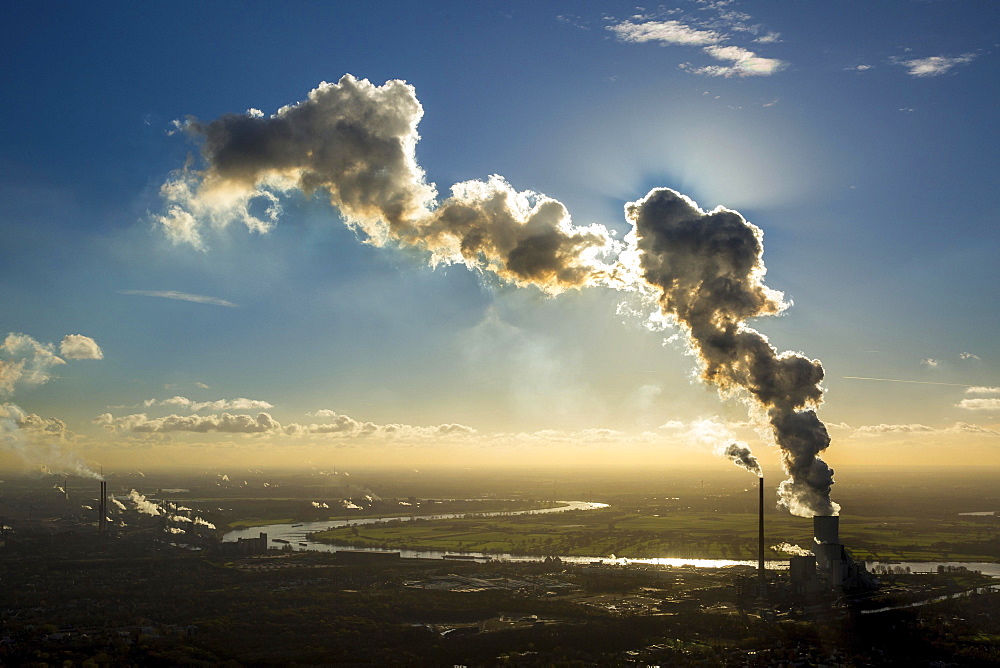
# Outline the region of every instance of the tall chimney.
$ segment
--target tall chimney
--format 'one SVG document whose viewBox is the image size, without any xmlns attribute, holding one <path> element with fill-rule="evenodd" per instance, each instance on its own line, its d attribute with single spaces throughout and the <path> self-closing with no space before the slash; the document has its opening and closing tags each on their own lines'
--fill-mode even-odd
<svg viewBox="0 0 1000 668">
<path fill-rule="evenodd" d="M 760 588 L 761 597 L 764 597 L 766 589 L 766 582 L 764 558 L 764 479 L 761 475 L 759 478 L 759 511 L 758 534 L 758 565 Z"/>
<path fill-rule="evenodd" d="M 100 487 L 99 512 L 99 534 L 105 534 L 107 529 L 106 524 L 106 519 L 107 509 L 106 505 L 107 501 L 106 485 L 106 481 L 100 480 Z"/>
<path fill-rule="evenodd" d="M 67 476 L 64 481 L 64 488 L 63 486 L 64 496 L 65 500 L 69 501 L 68 486 L 68 476 Z"/>
</svg>

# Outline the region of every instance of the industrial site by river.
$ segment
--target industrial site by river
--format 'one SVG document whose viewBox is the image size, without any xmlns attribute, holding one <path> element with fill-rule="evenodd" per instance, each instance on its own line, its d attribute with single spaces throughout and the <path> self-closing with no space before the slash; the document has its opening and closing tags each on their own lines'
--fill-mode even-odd
<svg viewBox="0 0 1000 668">
<path fill-rule="evenodd" d="M 608 507 L 608 504 L 583 501 L 561 501 L 558 507 L 527 510 L 474 513 L 432 514 L 385 518 L 364 518 L 310 522 L 298 524 L 280 523 L 251 527 L 229 531 L 223 537 L 223 541 L 235 541 L 241 538 L 255 538 L 261 533 L 267 534 L 269 541 L 290 547 L 297 551 L 311 551 L 334 552 L 346 550 L 381 552 L 379 548 L 360 548 L 310 540 L 310 535 L 324 530 L 351 525 L 364 525 L 382 522 L 407 522 L 415 520 L 445 520 L 473 515 L 480 517 L 538 514 L 591 510 Z M 624 558 L 611 555 L 579 556 L 559 555 L 561 561 L 578 564 L 589 564 L 597 561 L 610 565 L 638 564 L 670 567 L 689 566 L 704 568 L 718 568 L 741 565 L 756 566 L 758 562 L 751 560 L 681 558 Z M 936 572 L 939 566 L 961 566 L 995 577 L 1000 577 L 1000 564 L 984 562 L 893 562 L 893 566 L 908 569 L 911 573 Z M 543 556 L 500 553 L 462 552 L 461 556 L 467 558 L 519 561 L 539 561 Z M 443 559 L 447 556 L 455 556 L 456 552 L 412 549 L 394 549 L 404 558 Z M 788 560 L 770 560 L 764 565 L 771 570 L 783 570 L 788 568 Z M 867 567 L 872 568 L 878 562 L 867 562 Z"/>
</svg>

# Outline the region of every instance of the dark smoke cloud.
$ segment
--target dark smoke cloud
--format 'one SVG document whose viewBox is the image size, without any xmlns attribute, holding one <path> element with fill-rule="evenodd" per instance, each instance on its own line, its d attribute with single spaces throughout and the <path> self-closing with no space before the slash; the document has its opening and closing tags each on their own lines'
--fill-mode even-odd
<svg viewBox="0 0 1000 668">
<path fill-rule="evenodd" d="M 731 443 L 724 449 L 722 454 L 728 458 L 739 467 L 743 468 L 759 477 L 763 477 L 762 471 L 756 458 L 752 453 L 749 447 L 744 443 Z"/>
<path fill-rule="evenodd" d="M 631 235 L 638 250 L 639 271 L 643 280 L 657 291 L 661 311 L 672 316 L 687 333 L 701 364 L 702 379 L 717 386 L 723 395 L 743 394 L 766 415 L 781 453 L 783 467 L 790 477 L 779 486 L 779 501 L 794 514 L 806 516 L 836 514 L 840 508 L 829 499 L 834 472 L 817 455 L 830 444 L 829 434 L 813 409 L 822 402 L 823 365 L 796 353 L 778 353 L 765 336 L 745 324 L 749 318 L 778 314 L 787 307 L 782 294 L 764 285 L 763 232 L 736 212 L 721 208 L 704 213 L 692 200 L 670 189 L 654 189 L 644 198 L 626 206 L 626 217 L 635 225 Z"/>
<path fill-rule="evenodd" d="M 634 229 L 622 246 L 602 225 L 575 226 L 562 203 L 534 192 L 518 192 L 499 176 L 457 184 L 440 204 L 416 161 L 417 125 L 424 112 L 410 85 L 392 80 L 380 87 L 346 74 L 337 84 L 321 83 L 304 101 L 284 107 L 268 118 L 256 110 L 203 122 L 191 117 L 177 126 L 201 144 L 202 165 L 177 171 L 161 188 L 167 211 L 153 218 L 173 241 L 203 248 L 206 228 L 222 228 L 239 221 L 252 231 L 265 233 L 278 221 L 282 191 L 323 192 L 351 226 L 363 232 L 372 245 L 393 244 L 425 250 L 432 263 L 462 263 L 516 285 L 533 285 L 550 294 L 595 284 L 655 294 L 663 315 L 673 318 L 688 335 L 700 361 L 703 380 L 718 387 L 722 396 L 743 395 L 770 425 L 789 476 L 779 487 L 780 502 L 796 515 L 835 514 L 839 507 L 829 499 L 833 471 L 817 456 L 831 441 L 814 410 L 822 401 L 823 368 L 819 362 L 791 352 L 778 353 L 764 336 L 745 324 L 749 318 L 777 314 L 787 307 L 782 294 L 765 286 L 761 230 L 730 209 L 702 212 L 692 200 L 669 189 L 657 189 L 625 208 Z M 203 418 L 172 418 L 154 429 L 203 427 L 217 429 Z M 254 205 L 264 204 L 264 214 L 250 213 Z"/>
</svg>

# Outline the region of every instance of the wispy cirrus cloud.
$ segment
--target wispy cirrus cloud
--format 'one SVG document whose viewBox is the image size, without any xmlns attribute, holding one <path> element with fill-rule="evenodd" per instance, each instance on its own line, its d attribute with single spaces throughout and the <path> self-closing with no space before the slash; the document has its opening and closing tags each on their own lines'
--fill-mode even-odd
<svg viewBox="0 0 1000 668">
<path fill-rule="evenodd" d="M 729 65 L 712 65 L 700 67 L 693 67 L 686 63 L 680 66 L 689 72 L 706 76 L 725 77 L 769 76 L 785 68 L 788 64 L 778 59 L 761 57 L 754 52 L 738 46 L 710 46 L 704 48 L 705 53 L 719 61 L 729 61 Z"/>
<path fill-rule="evenodd" d="M 684 62 L 678 67 L 692 74 L 715 77 L 769 76 L 786 68 L 788 64 L 779 59 L 764 57 L 734 42 L 748 39 L 755 44 L 773 44 L 781 41 L 780 33 L 766 30 L 748 14 L 730 9 L 725 3 L 705 3 L 699 8 L 704 14 L 685 16 L 676 9 L 665 13 L 672 18 L 663 18 L 662 11 L 659 15 L 639 14 L 624 20 L 614 21 L 605 27 L 620 41 L 627 43 L 654 43 L 664 46 L 701 47 L 703 52 L 713 59 L 729 63 L 725 65 L 700 65 Z"/>
<path fill-rule="evenodd" d="M 634 22 L 628 20 L 607 27 L 620 41 L 636 43 L 656 42 L 665 45 L 706 45 L 717 44 L 726 39 L 724 35 L 712 30 L 700 30 L 689 26 L 678 20 Z"/>
<path fill-rule="evenodd" d="M 935 56 L 911 59 L 894 58 L 891 62 L 906 68 L 909 75 L 915 77 L 930 77 L 943 75 L 958 66 L 970 63 L 976 58 L 976 54 L 968 53 L 958 56 Z"/>
<path fill-rule="evenodd" d="M 120 290 L 117 294 L 154 297 L 198 303 L 234 308 L 239 308 L 239 305 L 224 299 L 208 296 L 175 291 L 130 290 Z"/>
</svg>

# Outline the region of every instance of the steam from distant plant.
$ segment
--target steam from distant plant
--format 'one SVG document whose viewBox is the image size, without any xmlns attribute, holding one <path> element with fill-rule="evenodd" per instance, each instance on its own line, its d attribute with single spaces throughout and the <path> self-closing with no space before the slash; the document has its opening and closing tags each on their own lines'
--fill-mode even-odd
<svg viewBox="0 0 1000 668">
<path fill-rule="evenodd" d="M 156 504 L 150 501 L 143 495 L 134 489 L 129 492 L 128 497 L 138 512 L 153 516 L 161 516 L 161 508 Z"/>
<path fill-rule="evenodd" d="M 207 123 L 192 118 L 176 123 L 177 129 L 201 143 L 202 166 L 188 166 L 174 173 L 160 190 L 167 208 L 153 217 L 172 241 L 205 249 L 205 233 L 237 222 L 260 234 L 272 229 L 281 214 L 280 194 L 295 190 L 309 195 L 321 191 L 348 223 L 375 246 L 391 244 L 425 251 L 431 263 L 463 263 L 474 270 L 491 272 L 507 283 L 534 286 L 549 294 L 594 285 L 637 291 L 656 300 L 662 313 L 684 330 L 699 360 L 702 380 L 716 386 L 723 397 L 738 396 L 749 402 L 752 417 L 769 424 L 789 477 L 779 487 L 779 502 L 796 515 L 836 514 L 840 508 L 829 499 L 834 473 L 819 456 L 831 440 L 815 412 L 822 400 L 822 364 L 795 352 L 780 353 L 747 322 L 756 317 L 780 314 L 787 306 L 782 294 L 764 285 L 762 231 L 735 211 L 720 208 L 705 213 L 688 196 L 660 187 L 624 208 L 633 229 L 622 244 L 602 225 L 574 226 L 564 204 L 540 194 L 516 191 L 500 176 L 457 184 L 442 202 L 416 161 L 417 125 L 424 112 L 411 85 L 393 80 L 380 87 L 346 74 L 337 84 L 321 83 L 304 101 L 283 107 L 270 117 L 254 109 L 243 115 L 229 114 Z"/>
</svg>

